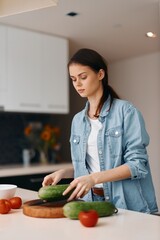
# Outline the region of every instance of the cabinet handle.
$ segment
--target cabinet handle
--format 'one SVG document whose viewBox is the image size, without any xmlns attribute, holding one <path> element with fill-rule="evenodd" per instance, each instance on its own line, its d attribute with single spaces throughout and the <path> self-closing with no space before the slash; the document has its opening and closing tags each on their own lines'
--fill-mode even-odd
<svg viewBox="0 0 160 240">
<path fill-rule="evenodd" d="M 40 108 L 42 106 L 38 103 L 20 103 L 20 106 L 23 107 L 33 107 Z"/>
<path fill-rule="evenodd" d="M 0 111 L 4 111 L 5 107 L 4 109 L 4 106 L 0 105 Z"/>
<path fill-rule="evenodd" d="M 51 108 L 56 109 L 62 109 L 62 110 L 67 108 L 67 106 L 63 105 L 57 105 L 49 104 L 47 105 L 49 109 L 50 108 L 53 109 Z"/>
</svg>

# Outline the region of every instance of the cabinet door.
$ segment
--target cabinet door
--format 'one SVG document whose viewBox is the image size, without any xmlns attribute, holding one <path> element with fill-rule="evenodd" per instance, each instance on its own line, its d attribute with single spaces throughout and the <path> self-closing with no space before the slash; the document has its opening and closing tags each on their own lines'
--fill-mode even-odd
<svg viewBox="0 0 160 240">
<path fill-rule="evenodd" d="M 8 43 L 7 41 L 8 49 L 7 59 L 8 67 L 8 87 L 7 102 L 6 109 L 12 111 L 37 112 L 41 112 L 42 107 L 43 103 L 41 100 L 41 95 L 42 73 L 42 56 L 41 52 L 42 46 L 42 39 L 40 33 L 32 32 L 20 29 L 8 27 Z"/>
<path fill-rule="evenodd" d="M 7 84 L 7 66 L 6 60 L 7 60 L 6 56 L 7 50 L 6 38 L 7 30 L 5 26 L 1 25 L 0 26 L 0 108 L 2 108 L 3 110 L 6 100 Z"/>
<path fill-rule="evenodd" d="M 8 34 L 7 41 L 8 49 L 7 54 L 8 86 L 7 97 L 6 110 L 10 111 L 51 113 L 68 113 L 69 100 L 68 99 L 69 94 L 68 91 L 69 86 L 68 81 L 67 65 L 68 57 L 68 40 L 52 36 L 26 30 L 8 27 Z"/>
<path fill-rule="evenodd" d="M 43 68 L 43 73 L 42 92 L 43 90 L 42 100 L 44 103 L 45 107 L 44 111 L 49 112 L 64 113 L 68 113 L 69 109 L 69 101 L 68 97 L 69 95 L 68 91 L 69 91 L 68 75 L 67 71 L 68 53 L 68 41 L 65 39 L 55 37 L 46 35 L 44 35 L 43 38 L 43 46 L 42 50 L 43 58 L 42 56 Z"/>
</svg>

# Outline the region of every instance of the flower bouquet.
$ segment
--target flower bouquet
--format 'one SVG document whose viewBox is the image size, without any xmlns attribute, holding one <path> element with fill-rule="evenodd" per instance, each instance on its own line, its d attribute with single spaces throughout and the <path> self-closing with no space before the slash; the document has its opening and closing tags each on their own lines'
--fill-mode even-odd
<svg viewBox="0 0 160 240">
<path fill-rule="evenodd" d="M 43 124 L 39 123 L 30 123 L 26 126 L 24 130 L 24 134 L 28 140 L 32 148 L 38 151 L 39 152 L 40 160 L 41 163 L 47 163 L 49 160 L 49 155 L 48 157 L 49 151 L 54 151 L 52 152 L 59 151 L 60 147 L 60 141 L 59 143 L 60 133 L 60 128 L 54 126 L 50 124 L 41 125 Z"/>
</svg>

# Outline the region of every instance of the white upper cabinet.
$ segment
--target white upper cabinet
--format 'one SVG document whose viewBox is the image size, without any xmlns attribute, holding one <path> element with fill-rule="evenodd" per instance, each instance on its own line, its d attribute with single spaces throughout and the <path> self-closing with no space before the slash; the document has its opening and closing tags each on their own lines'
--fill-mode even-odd
<svg viewBox="0 0 160 240">
<path fill-rule="evenodd" d="M 68 48 L 68 43 L 66 40 L 50 36 L 48 36 L 44 35 L 43 39 L 42 58 L 42 64 L 43 68 L 42 77 L 43 81 L 42 82 L 42 100 L 44 104 L 44 108 L 48 111 L 60 113 L 67 112 L 69 111 L 68 107 L 69 103 L 68 95 L 69 89 L 69 85 L 67 68 L 68 56 L 68 51 L 66 51 Z"/>
<path fill-rule="evenodd" d="M 8 81 L 5 105 L 5 111 L 44 113 L 69 113 L 69 94 L 67 66 L 68 58 L 68 40 L 61 38 L 21 29 L 9 27 L 7 27 L 7 81 Z"/>
<path fill-rule="evenodd" d="M 41 91 L 42 77 L 42 42 L 41 35 L 37 33 L 13 28 L 8 28 L 8 39 L 7 43 L 8 47 L 8 56 L 7 54 L 8 62 L 8 66 L 7 70 L 8 74 L 8 82 L 7 101 L 6 110 L 17 111 L 41 111 L 42 109 L 41 94 L 40 89 Z"/>
</svg>

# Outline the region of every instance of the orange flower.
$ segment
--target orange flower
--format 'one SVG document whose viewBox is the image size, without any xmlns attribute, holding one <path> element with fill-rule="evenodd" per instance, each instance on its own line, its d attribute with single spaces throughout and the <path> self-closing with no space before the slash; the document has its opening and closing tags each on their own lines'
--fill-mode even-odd
<svg viewBox="0 0 160 240">
<path fill-rule="evenodd" d="M 29 136 L 32 130 L 32 127 L 31 126 L 27 126 L 24 130 L 24 132 L 25 136 Z"/>
<path fill-rule="evenodd" d="M 60 129 L 57 127 L 52 127 L 52 131 L 55 135 L 59 136 L 60 134 Z"/>
<path fill-rule="evenodd" d="M 51 132 L 47 130 L 44 130 L 41 134 L 41 139 L 45 141 L 49 141 L 51 137 Z"/>
<path fill-rule="evenodd" d="M 52 146 L 53 149 L 58 151 L 59 149 L 60 151 L 60 144 L 54 143 Z"/>
<path fill-rule="evenodd" d="M 60 149 L 59 139 L 60 137 L 60 131 L 59 127 L 53 127 L 52 125 L 48 124 L 43 125 L 38 123 L 29 123 L 29 124 L 24 130 L 24 134 L 29 141 L 32 147 L 33 148 L 39 151 L 43 150 L 48 151 L 49 149 L 57 151 Z"/>
<path fill-rule="evenodd" d="M 44 126 L 44 130 L 51 131 L 52 129 L 52 127 L 48 124 Z"/>
</svg>

